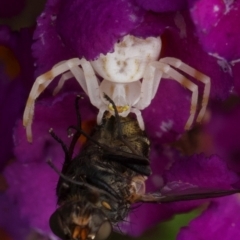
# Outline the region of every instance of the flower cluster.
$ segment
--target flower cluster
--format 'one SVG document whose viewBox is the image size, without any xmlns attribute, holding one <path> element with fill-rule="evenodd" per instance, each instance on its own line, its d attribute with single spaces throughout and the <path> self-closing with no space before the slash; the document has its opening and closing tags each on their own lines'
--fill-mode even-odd
<svg viewBox="0 0 240 240">
<path fill-rule="evenodd" d="M 0 234 L 13 240 L 34 239 L 33 230 L 45 237 L 54 239 L 48 224 L 49 216 L 55 211 L 57 202 L 55 190 L 59 176 L 45 163 L 50 158 L 60 170 L 64 160 L 64 154 L 60 145 L 47 133 L 51 127 L 67 145 L 71 142 L 67 135 L 67 128 L 76 122 L 74 103 L 75 96 L 82 91 L 74 80 L 68 81 L 56 97 L 51 96 L 56 83 L 51 84 L 36 105 L 33 126 L 33 144 L 28 143 L 21 119 L 26 100 L 35 78 L 48 70 L 61 61 L 76 57 L 91 60 L 96 59 L 100 53 L 105 54 L 112 51 L 114 44 L 129 34 L 139 37 L 160 36 L 163 42 L 161 57 L 176 57 L 207 75 L 211 78 L 210 103 L 204 124 L 190 134 L 183 136 L 185 123 L 189 116 L 190 93 L 176 82 L 168 79 L 162 80 L 156 95 L 150 106 L 142 111 L 147 133 L 151 142 L 151 153 L 150 157 L 153 173 L 147 182 L 147 191 L 151 192 L 170 187 L 176 191 L 187 185 L 192 185 L 202 188 L 227 190 L 240 187 L 240 152 L 239 147 L 240 129 L 238 119 L 240 115 L 239 97 L 240 89 L 240 34 L 238 24 L 240 20 L 240 0 L 231 1 L 223 0 L 100 0 L 48 0 L 42 13 L 37 19 L 36 26 L 15 32 L 4 26 L 0 26 L 0 108 L 1 112 L 0 125 L 0 148 L 1 152 L 0 167 Z M 238 194 L 223 198 L 157 205 L 143 205 L 133 210 L 128 217 L 128 221 L 120 227 L 123 232 L 137 237 L 148 229 L 160 222 L 170 219 L 174 214 L 187 212 L 205 202 L 210 202 L 204 212 L 179 232 L 177 239 L 235 239 L 239 234 L 239 220 L 240 200 Z M 89 128 L 95 120 L 97 112 L 86 95 L 80 102 L 80 109 L 84 126 Z M 0 17 L 11 17 L 24 9 L 24 1 L 3 0 L 0 4 Z M 201 84 L 197 83 L 201 94 L 203 89 Z"/>
</svg>

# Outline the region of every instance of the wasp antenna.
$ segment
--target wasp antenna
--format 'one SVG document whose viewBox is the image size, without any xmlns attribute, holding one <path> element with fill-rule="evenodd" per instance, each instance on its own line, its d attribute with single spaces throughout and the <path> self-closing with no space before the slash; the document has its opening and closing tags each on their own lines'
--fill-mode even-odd
<svg viewBox="0 0 240 240">
<path fill-rule="evenodd" d="M 73 184 L 87 188 L 93 191 L 95 191 L 103 194 L 108 195 L 109 198 L 114 198 L 117 202 L 117 199 L 115 199 L 116 198 L 104 190 L 98 188 L 88 183 L 84 182 L 76 181 L 66 176 L 61 172 L 59 171 L 55 165 L 51 160 L 52 159 L 47 159 L 46 161 L 53 170 L 62 178 L 68 182 L 73 183 Z"/>
</svg>

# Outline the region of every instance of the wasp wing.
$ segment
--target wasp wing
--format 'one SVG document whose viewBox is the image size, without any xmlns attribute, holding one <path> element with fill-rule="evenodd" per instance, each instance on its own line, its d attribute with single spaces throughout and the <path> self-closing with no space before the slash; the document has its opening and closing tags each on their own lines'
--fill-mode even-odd
<svg viewBox="0 0 240 240">
<path fill-rule="evenodd" d="M 152 202 L 165 203 L 181 201 L 195 200 L 213 198 L 221 197 L 231 195 L 240 192 L 240 189 L 228 189 L 210 188 L 200 187 L 195 185 L 185 184 L 183 183 L 179 184 L 178 182 L 178 187 L 169 188 L 169 186 L 162 188 L 161 192 L 143 195 L 141 196 L 140 201 L 145 202 Z"/>
<path fill-rule="evenodd" d="M 151 174 L 151 169 L 149 164 L 149 160 L 146 157 L 142 156 L 138 156 L 138 155 L 122 151 L 118 151 L 117 154 L 113 154 L 108 152 L 103 154 L 103 157 L 109 161 L 116 162 L 138 173 L 143 175 L 148 176 Z"/>
</svg>

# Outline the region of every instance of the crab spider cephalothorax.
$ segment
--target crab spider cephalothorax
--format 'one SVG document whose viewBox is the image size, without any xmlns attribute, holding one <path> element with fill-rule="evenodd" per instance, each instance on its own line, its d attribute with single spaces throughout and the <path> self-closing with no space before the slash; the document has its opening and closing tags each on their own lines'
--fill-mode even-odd
<svg viewBox="0 0 240 240">
<path fill-rule="evenodd" d="M 104 97 L 104 92 L 113 100 L 117 107 L 120 116 L 126 117 L 130 112 L 135 113 L 140 127 L 143 131 L 144 124 L 140 110 L 146 108 L 154 97 L 158 88 L 161 78 L 169 78 L 177 81 L 192 92 L 190 114 L 186 124 L 185 129 L 189 129 L 193 122 L 197 110 L 198 92 L 198 86 L 192 82 L 175 69 L 178 69 L 187 74 L 204 83 L 204 87 L 203 98 L 200 111 L 197 119 L 198 123 L 203 118 L 209 98 L 210 90 L 210 78 L 197 70 L 192 68 L 178 59 L 169 57 L 158 59 L 160 54 L 161 46 L 161 38 L 149 37 L 145 39 L 141 39 L 133 36 L 126 35 L 121 42 L 115 44 L 113 53 L 109 53 L 106 55 L 101 54 L 97 60 L 91 61 L 84 59 L 75 58 L 61 62 L 56 65 L 50 70 L 37 78 L 31 90 L 24 113 L 23 123 L 26 128 L 28 141 L 32 141 L 32 135 L 31 128 L 34 111 L 34 104 L 36 99 L 52 81 L 56 76 L 61 75 L 58 85 L 54 91 L 54 95 L 61 89 L 65 81 L 74 77 L 89 97 L 92 104 L 99 109 L 97 121 L 100 125 L 104 112 L 107 110 L 114 114 L 114 111 L 111 105 Z M 104 80 L 99 81 L 98 75 Z"/>
</svg>

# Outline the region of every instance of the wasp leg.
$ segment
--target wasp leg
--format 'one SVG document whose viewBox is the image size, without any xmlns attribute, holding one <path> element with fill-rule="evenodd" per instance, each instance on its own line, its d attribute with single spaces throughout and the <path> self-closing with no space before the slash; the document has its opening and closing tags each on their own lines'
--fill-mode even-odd
<svg viewBox="0 0 240 240">
<path fill-rule="evenodd" d="M 47 161 L 47 162 L 50 166 L 56 173 L 60 175 L 60 177 L 64 179 L 66 181 L 74 184 L 83 187 L 90 189 L 93 191 L 97 191 L 102 193 L 105 194 L 106 194 L 105 191 L 106 189 L 110 190 L 106 187 L 110 187 L 108 188 L 112 189 L 109 185 L 105 184 L 106 185 L 104 189 L 103 187 L 103 190 L 98 188 L 95 186 L 85 182 L 82 182 L 74 180 L 66 176 L 61 172 L 57 169 L 57 168 L 52 162 L 49 158 Z M 104 182 L 103 182 L 99 185 L 103 186 Z M 112 193 L 112 192 L 109 193 L 111 194 L 107 193 L 108 195 L 112 194 L 114 196 Z M 115 192 L 114 189 L 113 191 Z M 119 197 L 118 195 L 117 197 Z"/>
<path fill-rule="evenodd" d="M 90 184 L 107 192 L 111 195 L 115 197 L 117 199 L 121 198 L 120 197 L 114 189 L 108 184 L 104 181 L 100 179 L 101 177 L 99 178 L 95 176 L 91 176 L 91 178 L 89 178 L 88 177 L 87 182 Z M 107 174 L 106 172 L 102 171 L 101 173 L 103 174 Z"/>
<path fill-rule="evenodd" d="M 64 170 L 68 165 L 71 162 L 73 154 L 74 148 L 81 134 L 79 131 L 75 132 L 75 134 L 74 134 L 71 142 L 69 148 L 65 145 L 65 144 L 56 134 L 53 130 L 54 129 L 50 129 L 49 132 L 54 139 L 59 143 L 60 143 L 62 147 L 65 154 L 65 159 L 62 171 L 64 172 Z M 80 96 L 77 96 L 75 102 L 75 106 L 77 118 L 77 123 L 81 128 L 81 116 L 79 110 L 79 102 Z"/>
<path fill-rule="evenodd" d="M 49 131 L 50 135 L 59 143 L 60 143 L 65 154 L 65 159 L 69 159 L 69 152 L 67 147 L 63 141 L 59 138 L 53 130 L 52 127 Z"/>
<path fill-rule="evenodd" d="M 71 160 L 72 158 L 75 146 L 78 140 L 81 135 L 81 132 L 80 131 L 76 131 L 74 135 L 73 136 L 72 140 L 70 144 L 68 154 L 70 158 Z M 77 126 L 80 130 L 81 128 L 81 115 L 79 109 L 79 99 L 82 97 L 79 95 L 78 94 L 75 100 L 75 108 L 77 119 Z M 69 127 L 68 130 L 69 132 Z"/>
</svg>

